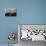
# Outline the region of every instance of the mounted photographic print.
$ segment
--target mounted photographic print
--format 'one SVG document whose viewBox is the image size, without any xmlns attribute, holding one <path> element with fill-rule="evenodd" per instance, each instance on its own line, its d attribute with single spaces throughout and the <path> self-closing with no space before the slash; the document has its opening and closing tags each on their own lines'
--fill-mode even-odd
<svg viewBox="0 0 46 46">
<path fill-rule="evenodd" d="M 5 16 L 16 16 L 16 8 L 5 8 Z"/>
<path fill-rule="evenodd" d="M 20 37 L 19 38 L 20 40 L 19 41 L 23 40 L 27 40 L 36 41 L 46 41 L 46 25 L 34 25 L 28 24 L 30 25 L 25 24 L 21 25 L 22 24 L 18 25 L 18 28 L 19 32 L 17 33 L 21 33 L 19 35 Z"/>
</svg>

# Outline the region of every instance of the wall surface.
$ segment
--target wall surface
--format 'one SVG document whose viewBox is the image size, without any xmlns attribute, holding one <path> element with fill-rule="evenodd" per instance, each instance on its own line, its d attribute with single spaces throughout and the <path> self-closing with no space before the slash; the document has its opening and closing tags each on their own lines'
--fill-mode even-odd
<svg viewBox="0 0 46 46">
<path fill-rule="evenodd" d="M 16 32 L 17 33 L 18 32 L 17 28 L 17 24 L 46 24 L 46 0 L 0 0 L 0 44 L 7 44 L 8 42 L 7 35 L 8 37 L 9 32 Z M 4 9 L 7 8 L 12 8 L 10 7 L 17 8 L 17 16 L 15 17 L 5 17 L 5 14 Z M 17 38 L 16 41 L 17 43 Z"/>
</svg>

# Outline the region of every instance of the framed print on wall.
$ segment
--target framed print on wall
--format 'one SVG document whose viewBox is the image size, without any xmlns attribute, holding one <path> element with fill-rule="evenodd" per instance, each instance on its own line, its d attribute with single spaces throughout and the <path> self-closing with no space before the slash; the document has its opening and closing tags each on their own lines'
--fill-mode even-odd
<svg viewBox="0 0 46 46">
<path fill-rule="evenodd" d="M 21 24 L 19 25 L 18 26 L 18 31 L 19 37 L 18 35 L 19 39 L 19 43 L 21 40 L 25 40 L 38 41 L 46 41 L 46 25 L 44 24 L 39 25 L 41 24 L 34 24 L 36 25 L 32 24 Z"/>
<path fill-rule="evenodd" d="M 16 16 L 16 8 L 5 8 L 5 16 Z"/>
</svg>

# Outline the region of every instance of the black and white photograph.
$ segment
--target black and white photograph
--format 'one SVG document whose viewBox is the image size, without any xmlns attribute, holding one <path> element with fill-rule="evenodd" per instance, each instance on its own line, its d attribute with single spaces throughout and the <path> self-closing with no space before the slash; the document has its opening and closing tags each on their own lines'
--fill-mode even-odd
<svg viewBox="0 0 46 46">
<path fill-rule="evenodd" d="M 5 16 L 16 16 L 16 8 L 5 8 Z"/>
</svg>

